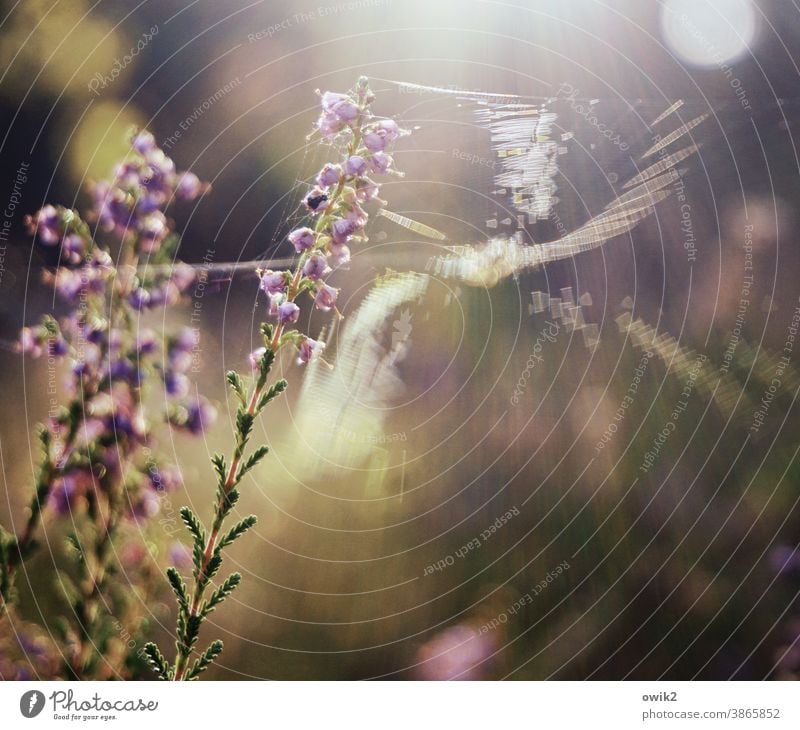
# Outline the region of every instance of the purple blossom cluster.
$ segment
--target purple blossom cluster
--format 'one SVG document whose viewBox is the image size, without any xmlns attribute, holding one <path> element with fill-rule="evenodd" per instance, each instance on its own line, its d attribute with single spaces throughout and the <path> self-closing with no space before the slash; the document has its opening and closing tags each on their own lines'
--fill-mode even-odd
<svg viewBox="0 0 800 730">
<path fill-rule="evenodd" d="M 158 456 L 155 434 L 162 423 L 198 435 L 215 419 L 216 411 L 208 400 L 193 394 L 189 376 L 197 344 L 196 331 L 186 328 L 167 335 L 147 327 L 148 310 L 178 303 L 195 280 L 193 268 L 173 261 L 178 239 L 166 211 L 173 200 L 192 201 L 209 189 L 191 172 L 179 172 L 147 131 L 133 135 L 129 157 L 116 168 L 113 178 L 92 186 L 93 207 L 83 218 L 76 210 L 47 205 L 25 221 L 41 245 L 58 250 L 58 265 L 44 277 L 64 303 L 60 319 L 47 316 L 38 325 L 21 330 L 19 350 L 34 358 L 46 355 L 62 366 L 66 403 L 42 431 L 43 457 L 25 532 L 10 537 L 0 529 L 0 612 L 12 599 L 14 567 L 32 551 L 34 530 L 44 507 L 59 515 L 68 515 L 75 529 L 69 543 L 80 556 L 75 584 L 66 574 L 61 577 L 75 617 L 37 666 L 6 662 L 0 645 L 0 676 L 27 676 L 26 671 L 50 677 L 108 678 L 112 616 L 130 608 L 120 596 L 108 602 L 103 583 L 113 570 L 110 560 L 116 554 L 126 571 L 142 571 L 147 563 L 144 545 L 120 539 L 120 534 L 136 532 L 159 512 L 163 495 L 181 488 L 181 470 Z M 270 370 L 283 344 L 295 347 L 298 363 L 307 363 L 322 353 L 326 345 L 293 329 L 301 317 L 301 295 L 306 295 L 319 311 L 336 311 L 339 290 L 328 281 L 334 270 L 350 260 L 352 245 L 366 241 L 367 203 L 381 202 L 375 175 L 395 174 L 390 147 L 404 133 L 393 120 L 376 118 L 369 108 L 374 98 L 364 78 L 348 94 L 321 93 L 321 113 L 315 127 L 323 142 L 336 149 L 340 159 L 321 168 L 303 202 L 309 221 L 287 235 L 299 258 L 291 271 L 258 271 L 272 323 L 262 323 L 263 346 L 250 354 L 253 376 L 250 386 L 235 370 L 225 375 L 238 400 L 232 454 L 212 456 L 218 484 L 213 521 L 206 527 L 189 506 L 179 512 L 192 537 L 192 549 L 174 541 L 166 550 L 174 565 L 165 572 L 178 601 L 175 661 L 171 665 L 152 641 L 141 649 L 157 677 L 179 681 L 197 678 L 222 651 L 222 642 L 214 641 L 193 660 L 202 620 L 235 589 L 242 577 L 236 572 L 212 584 L 222 562 L 222 550 L 256 524 L 253 515 L 222 531 L 239 497 L 239 484 L 268 452 L 266 445 L 248 450 L 255 417 L 288 386 L 283 378 L 268 384 Z M 167 403 L 160 417 L 154 415 L 148 393 Z M 123 648 L 117 667 L 128 668 L 143 657 L 126 656 Z M 170 273 L 147 276 L 141 272 L 166 270 Z M 182 573 L 193 566 L 188 585 Z"/>
<path fill-rule="evenodd" d="M 389 152 L 393 143 L 405 133 L 392 119 L 377 119 L 369 109 L 374 97 L 365 79 L 361 79 L 350 94 L 327 92 L 320 94 L 321 112 L 315 126 L 318 133 L 340 153 L 339 161 L 325 164 L 316 176 L 315 183 L 305 196 L 303 204 L 311 220 L 308 225 L 297 228 L 288 234 L 288 239 L 300 257 L 295 273 L 267 270 L 261 272 L 260 286 L 268 298 L 268 314 L 279 323 L 275 342 L 292 341 L 297 349 L 299 363 L 307 363 L 324 350 L 324 343 L 285 329 L 297 323 L 302 312 L 296 298 L 303 293 L 308 293 L 317 309 L 326 312 L 336 309 L 339 290 L 328 283 L 327 278 L 332 271 L 350 260 L 352 245 L 366 241 L 365 229 L 369 216 L 362 206 L 373 201 L 382 202 L 379 197 L 380 187 L 371 175 L 397 174 Z"/>
<path fill-rule="evenodd" d="M 71 454 L 91 452 L 113 482 L 121 478 L 121 471 L 138 448 L 150 445 L 152 425 L 145 417 L 141 389 L 152 379 L 160 380 L 168 407 L 166 417 L 171 424 L 193 434 L 200 433 L 217 416 L 214 408 L 204 397 L 189 397 L 189 377 L 196 331 L 187 327 L 173 336 L 162 336 L 139 324 L 138 311 L 178 303 L 195 280 L 193 267 L 175 261 L 165 276 L 143 279 L 133 266 L 116 268 L 110 252 L 115 245 L 120 248 L 120 259 L 136 263 L 144 256 L 153 257 L 164 243 L 176 237 L 164 210 L 173 200 L 192 201 L 210 188 L 190 172 L 177 173 L 173 161 L 158 148 L 151 133 L 143 131 L 132 136 L 130 157 L 116 168 L 113 180 L 97 182 L 92 188 L 94 205 L 85 218 L 98 224 L 94 231 L 76 210 L 47 205 L 26 220 L 29 230 L 45 246 L 60 246 L 60 267 L 44 276 L 70 308 L 58 322 L 49 317 L 38 326 L 22 330 L 18 349 L 36 358 L 44 353 L 69 365 L 65 392 L 74 401 L 80 400 L 80 413 L 67 408 L 50 420 L 52 430 L 59 436 L 75 431 L 70 440 Z M 84 464 L 78 456 L 66 460 L 50 495 L 53 506 L 62 514 L 72 510 L 96 484 L 93 476 L 98 463 Z M 142 502 L 153 504 L 151 492 L 141 489 L 137 498 L 128 500 L 131 515 L 142 516 L 152 509 Z M 100 230 L 111 236 L 108 248 L 100 242 Z M 138 467 L 146 473 L 151 464 L 139 463 Z M 120 457 L 120 443 L 125 445 L 126 457 Z"/>
<path fill-rule="evenodd" d="M 190 172 L 177 172 L 173 161 L 158 148 L 150 132 L 134 133 L 128 158 L 117 167 L 111 180 L 96 183 L 92 189 L 93 207 L 84 215 L 63 206 L 46 205 L 25 220 L 28 229 L 44 247 L 58 248 L 58 265 L 43 276 L 61 299 L 58 319 L 46 315 L 38 325 L 22 328 L 17 349 L 34 358 L 46 355 L 63 379 L 58 389 L 63 406 L 53 411 L 42 432 L 43 456 L 31 511 L 34 518 L 47 508 L 58 515 L 70 515 L 71 525 L 84 525 L 95 538 L 94 575 L 85 576 L 85 585 L 107 574 L 108 547 L 126 523 L 133 527 L 159 513 L 160 496 L 181 486 L 181 470 L 158 455 L 155 434 L 164 423 L 196 435 L 213 422 L 217 411 L 204 397 L 192 395 L 188 376 L 196 343 L 194 330 L 186 328 L 173 335 L 158 333 L 146 326 L 144 311 L 178 303 L 195 280 L 193 267 L 172 260 L 178 237 L 165 211 L 172 201 L 193 201 L 210 188 Z M 35 522 L 32 518 L 27 531 L 6 544 L 7 552 L 22 557 L 33 547 Z M 13 562 L 8 560 L 2 567 L 0 609 L 9 601 Z M 71 673 L 81 677 L 89 664 L 85 647 L 75 651 Z M 168 272 L 144 277 L 142 262 L 171 263 L 155 270 Z M 147 407 L 149 393 L 166 404 L 165 410 Z M 65 636 L 71 647 L 81 641 Z"/>
</svg>

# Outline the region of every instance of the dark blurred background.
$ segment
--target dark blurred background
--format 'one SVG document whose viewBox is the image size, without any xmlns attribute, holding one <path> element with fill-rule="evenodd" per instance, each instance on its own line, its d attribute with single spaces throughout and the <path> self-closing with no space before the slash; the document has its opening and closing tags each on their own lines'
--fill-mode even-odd
<svg viewBox="0 0 800 730">
<path fill-rule="evenodd" d="M 293 393 L 261 427 L 276 450 L 246 490 L 243 509 L 260 514 L 257 531 L 233 550 L 245 586 L 213 621 L 227 647 L 214 678 L 637 678 L 797 678 L 799 558 L 795 352 L 758 434 L 748 430 L 787 340 L 800 289 L 797 236 L 800 10 L 781 0 L 612 1 L 576 0 L 512 2 L 375 0 L 315 2 L 102 2 L 25 0 L 4 5 L 0 27 L 1 205 L 19 194 L 0 265 L 0 338 L 11 344 L 21 326 L 53 307 L 52 293 L 39 283 L 44 258 L 24 232 L 21 219 L 47 202 L 83 206 L 87 181 L 108 175 L 132 125 L 148 127 L 180 167 L 211 181 L 214 189 L 191 210 L 176 211 L 183 259 L 193 263 L 242 261 L 290 254 L 284 239 L 304 185 L 326 156 L 308 139 L 316 113 L 316 89 L 346 90 L 364 73 L 378 94 L 377 109 L 416 131 L 397 147 L 397 167 L 407 173 L 382 189 L 391 209 L 441 229 L 453 243 L 484 241 L 508 206 L 491 195 L 490 168 L 458 159 L 454 149 L 493 160 L 487 133 L 454 95 L 398 88 L 394 81 L 553 99 L 563 145 L 554 218 L 524 228 L 534 241 L 553 240 L 602 211 L 639 168 L 656 132 L 664 134 L 702 114 L 711 115 L 691 137 L 701 150 L 685 162 L 685 204 L 674 194 L 632 232 L 592 252 L 484 289 L 457 288 L 437 280 L 402 312 L 387 312 L 387 332 L 410 332 L 408 354 L 397 366 L 403 386 L 380 403 L 380 431 L 368 418 L 355 455 L 310 448 L 305 430 L 328 427 L 299 417 L 303 372 L 285 362 Z M 177 439 L 170 445 L 186 468 L 187 499 L 202 510 L 213 494 L 206 454 L 229 443 L 223 371 L 245 364 L 262 316 L 254 278 L 244 275 L 208 288 L 202 298 L 202 387 L 223 414 L 202 445 Z M 4 489 L 0 519 L 22 512 L 32 472 L 30 434 L 48 410 L 41 365 L 24 362 L 8 346 L 0 355 L 6 416 L 0 424 Z M 628 311 L 709 361 L 708 369 L 651 470 L 639 468 L 681 396 L 687 377 L 670 357 L 653 357 L 623 421 L 614 419 L 643 355 L 614 319 Z M 350 316 L 385 268 L 420 271 L 440 249 L 383 219 L 373 221 L 370 246 L 337 281 Z M 596 350 L 566 325 L 545 347 L 518 405 L 508 402 L 547 318 L 528 309 L 534 290 L 557 296 L 566 287 L 584 298 L 583 317 L 598 327 Z M 743 276 L 754 275 L 734 363 L 720 380 L 738 311 Z M 565 86 L 627 145 L 610 144 L 560 92 Z M 464 558 L 455 554 L 510 510 L 513 516 Z M 188 325 L 195 305 L 167 313 L 170 325 Z M 166 604 L 146 607 L 165 630 L 173 624 Z M 656 129 L 652 120 L 680 98 L 684 105 Z M 611 422 L 619 429 L 603 449 L 595 449 Z M 745 269 L 745 245 L 752 239 L 754 269 Z M 722 386 L 734 405 L 719 407 Z"/>
</svg>

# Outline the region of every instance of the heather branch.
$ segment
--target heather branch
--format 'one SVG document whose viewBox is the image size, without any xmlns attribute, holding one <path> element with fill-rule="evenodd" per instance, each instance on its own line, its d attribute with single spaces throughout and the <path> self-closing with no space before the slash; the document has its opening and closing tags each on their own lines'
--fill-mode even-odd
<svg viewBox="0 0 800 730">
<path fill-rule="evenodd" d="M 192 512 L 185 507 L 182 515 L 193 536 L 193 584 L 188 595 L 174 574 L 169 576 L 178 600 L 176 655 L 174 666 L 167 671 L 162 667 L 155 645 L 149 645 L 148 654 L 160 677 L 181 681 L 195 678 L 210 665 L 222 650 L 222 642 L 214 642 L 189 668 L 189 663 L 204 617 L 222 603 L 239 583 L 239 574 L 233 574 L 217 588 L 207 601 L 204 594 L 222 565 L 222 550 L 255 524 L 256 519 L 253 515 L 242 520 L 221 537 L 225 521 L 239 498 L 237 486 L 245 475 L 258 464 L 268 451 L 264 445 L 246 455 L 255 419 L 269 402 L 286 390 L 286 380 L 279 380 L 267 387 L 269 373 L 279 351 L 286 344 L 297 346 L 299 363 L 308 362 L 324 348 L 324 343 L 316 342 L 288 327 L 298 321 L 300 309 L 296 301 L 301 294 L 310 293 L 316 306 L 323 311 L 334 309 L 338 291 L 325 283 L 323 277 L 331 271 L 326 259 L 333 256 L 340 264 L 350 259 L 347 242 L 359 240 L 368 218 L 360 203 L 377 200 L 378 186 L 365 175 L 367 171 L 388 173 L 393 159 L 383 150 L 402 133 L 392 120 L 373 122 L 369 107 L 373 98 L 366 79 L 362 77 L 351 95 L 326 93 L 321 96 L 322 113 L 316 127 L 323 138 L 334 141 L 346 134 L 342 164 L 328 164 L 320 172 L 304 203 L 310 214 L 317 217 L 314 228 L 298 228 L 287 236 L 300 256 L 291 272 L 260 271 L 261 287 L 269 297 L 269 314 L 277 319 L 276 325 L 262 324 L 263 347 L 251 355 L 256 373 L 251 390 L 247 394 L 240 374 L 229 372 L 226 379 L 238 401 L 235 423 L 233 452 L 229 460 L 215 454 L 211 459 L 218 478 L 213 520 L 208 534 Z"/>
</svg>

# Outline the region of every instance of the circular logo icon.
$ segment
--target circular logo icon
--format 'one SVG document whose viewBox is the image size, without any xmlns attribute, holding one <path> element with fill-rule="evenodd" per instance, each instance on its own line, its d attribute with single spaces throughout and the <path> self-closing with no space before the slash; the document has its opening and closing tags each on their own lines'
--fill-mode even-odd
<svg viewBox="0 0 800 730">
<path fill-rule="evenodd" d="M 44 709 L 45 703 L 45 695 L 41 692 L 37 690 L 31 690 L 24 693 L 20 700 L 20 710 L 22 715 L 27 718 L 32 718 L 37 716 Z"/>
</svg>

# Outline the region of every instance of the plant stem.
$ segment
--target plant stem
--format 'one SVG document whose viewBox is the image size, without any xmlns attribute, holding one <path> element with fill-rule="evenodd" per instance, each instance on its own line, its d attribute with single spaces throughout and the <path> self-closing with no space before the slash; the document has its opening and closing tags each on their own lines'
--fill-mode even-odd
<svg viewBox="0 0 800 730">
<path fill-rule="evenodd" d="M 232 459 L 224 482 L 223 493 L 219 496 L 215 508 L 215 515 L 212 529 L 207 539 L 200 568 L 194 587 L 189 609 L 189 617 L 197 617 L 202 599 L 207 584 L 202 580 L 213 554 L 223 524 L 225 500 L 233 487 L 235 476 L 240 464 L 244 449 L 242 447 L 241 453 Z M 190 653 L 179 650 L 176 655 L 174 681 L 180 681 L 184 678 Z M 247 406 L 248 415 L 253 416 L 259 399 L 267 383 L 260 388 L 254 387 Z M 271 343 L 271 349 L 276 353 L 276 347 Z"/>
<path fill-rule="evenodd" d="M 83 589 L 83 598 L 80 608 L 80 615 L 76 615 L 79 632 L 79 641 L 77 649 L 67 667 L 77 679 L 85 679 L 91 665 L 92 652 L 96 647 L 94 635 L 100 609 L 99 602 L 109 571 L 109 564 L 114 538 L 124 507 L 125 475 L 131 459 L 131 445 L 125 440 L 118 444 L 118 461 L 119 475 L 117 480 L 110 478 L 107 488 L 102 490 L 107 493 L 107 515 L 100 533 L 93 543 L 94 563 L 93 570 L 87 569 L 87 579 L 81 582 Z M 134 272 L 138 261 L 135 242 L 127 242 L 120 252 L 121 266 L 118 270 L 108 301 L 110 329 L 117 327 L 131 331 L 132 323 L 128 309 L 123 303 L 132 289 Z M 141 390 L 139 386 L 131 384 L 131 393 L 136 407 L 141 403 Z M 102 515 L 97 503 L 93 521 L 99 521 Z M 109 371 L 109 389 L 113 383 Z M 103 357 L 109 354 L 104 345 Z"/>
<path fill-rule="evenodd" d="M 13 550 L 10 552 L 6 568 L 5 585 L 0 593 L 0 617 L 2 617 L 9 605 L 9 592 L 13 584 L 13 577 L 20 564 L 27 558 L 33 543 L 35 533 L 42 521 L 42 515 L 53 484 L 63 473 L 63 468 L 69 458 L 78 430 L 77 422 L 71 424 L 69 431 L 63 445 L 58 459 L 54 459 L 48 448 L 48 452 L 43 457 L 33 499 L 30 505 L 31 511 L 22 534 L 15 542 Z M 74 406 L 79 401 L 72 401 Z"/>
<path fill-rule="evenodd" d="M 215 505 L 214 520 L 211 531 L 206 540 L 199 569 L 194 583 L 188 608 L 187 622 L 192 621 L 198 617 L 205 589 L 208 584 L 204 577 L 215 551 L 224 520 L 226 499 L 232 490 L 243 455 L 247 440 L 239 444 L 231 461 L 219 496 Z M 295 268 L 287 293 L 287 301 L 293 301 L 299 295 L 303 272 L 303 266 L 311 252 L 319 248 L 319 242 L 326 229 L 332 212 L 335 208 L 345 188 L 345 177 L 343 173 L 331 196 L 327 207 L 321 214 L 314 228 L 316 243 L 311 249 L 302 253 Z M 173 681 L 183 681 L 186 675 L 191 649 L 179 641 L 174 667 Z M 355 154 L 361 142 L 361 122 L 364 110 L 362 109 L 353 130 L 353 136 L 347 148 L 348 157 Z M 260 387 L 256 385 L 247 403 L 246 412 L 251 418 L 255 415 L 258 402 L 266 386 L 266 380 Z M 275 356 L 282 345 L 281 339 L 284 331 L 284 324 L 279 322 L 275 327 L 268 346 Z"/>
</svg>

